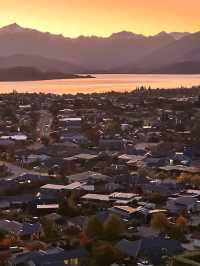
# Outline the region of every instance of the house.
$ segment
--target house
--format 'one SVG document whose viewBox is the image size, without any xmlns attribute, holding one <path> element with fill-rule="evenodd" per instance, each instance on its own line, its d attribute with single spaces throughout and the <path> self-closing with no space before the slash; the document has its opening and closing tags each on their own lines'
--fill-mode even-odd
<svg viewBox="0 0 200 266">
<path fill-rule="evenodd" d="M 73 170 L 73 167 L 85 167 L 90 168 L 94 166 L 97 162 L 98 158 L 98 155 L 89 154 L 84 153 L 80 153 L 80 154 L 75 155 L 64 159 L 65 165 L 65 169 L 69 170 Z"/>
<path fill-rule="evenodd" d="M 125 143 L 123 139 L 100 139 L 99 142 L 99 148 L 103 150 L 114 150 L 112 151 L 119 150 L 123 150 L 125 146 Z"/>
<path fill-rule="evenodd" d="M 127 205 L 123 206 L 119 205 L 115 205 L 109 209 L 110 213 L 115 214 L 122 218 L 127 219 L 129 220 L 133 218 L 134 214 L 136 214 L 138 210 L 138 208 L 133 208 Z"/>
<path fill-rule="evenodd" d="M 88 143 L 88 139 L 84 134 L 75 132 L 67 132 L 69 131 L 65 132 L 61 135 L 61 141 L 66 142 L 70 142 L 78 144 L 83 144 Z"/>
<path fill-rule="evenodd" d="M 107 182 L 111 180 L 111 177 L 107 176 L 108 175 L 103 175 L 103 174 L 91 171 L 87 171 L 85 172 L 84 172 L 72 175 L 67 176 L 69 183 L 76 182 L 88 182 L 92 183 L 101 182 Z"/>
<path fill-rule="evenodd" d="M 158 193 L 164 196 L 168 196 L 173 194 L 179 192 L 181 187 L 178 184 L 170 182 L 167 182 L 159 180 L 152 180 L 148 182 L 147 182 L 142 185 L 142 189 L 144 193 Z"/>
<path fill-rule="evenodd" d="M 64 117 L 59 119 L 59 124 L 64 127 L 64 128 L 68 130 L 68 132 L 80 132 L 82 127 L 82 118 L 80 117 Z"/>
<path fill-rule="evenodd" d="M 175 214 L 182 212 L 180 211 L 186 210 L 190 212 L 193 212 L 200 211 L 200 203 L 196 197 L 194 196 L 182 195 L 178 195 L 173 197 L 168 198 L 166 206 L 168 210 L 172 213 L 177 213 Z"/>
<path fill-rule="evenodd" d="M 34 195 L 30 193 L 31 194 L 21 194 L 20 192 L 20 195 L 18 194 L 14 196 L 5 196 L 1 198 L 0 199 L 0 208 L 6 208 L 7 204 L 8 205 L 11 207 L 9 208 L 22 207 L 24 206 L 32 203 L 34 199 Z"/>
<path fill-rule="evenodd" d="M 36 204 L 50 204 L 57 203 L 59 198 L 60 197 L 62 196 L 62 192 L 65 191 L 65 187 L 64 185 L 52 184 L 47 184 L 42 186 L 41 186 L 39 191 L 36 196 Z"/>
<path fill-rule="evenodd" d="M 31 240 L 40 238 L 43 232 L 42 227 L 40 223 L 30 224 L 32 223 L 23 222 L 25 223 L 20 223 L 16 221 L 6 220 L 0 220 L 0 229 L 5 230 L 11 235 L 13 235 L 18 239 L 31 239 Z"/>
<path fill-rule="evenodd" d="M 46 184 L 40 187 L 41 191 L 44 191 L 42 190 L 50 192 L 54 193 L 52 192 L 57 192 L 57 193 L 65 189 L 65 186 L 64 185 L 52 184 Z"/>
<path fill-rule="evenodd" d="M 156 237 L 159 235 L 159 231 L 158 231 L 153 228 L 149 226 L 145 226 L 147 225 L 143 226 L 139 226 L 137 227 L 137 231 L 134 235 L 139 237 L 140 238 Z"/>
<path fill-rule="evenodd" d="M 195 174 L 199 174 L 200 172 L 200 167 L 189 166 L 183 165 L 166 165 L 168 166 L 163 166 L 159 167 L 159 169 L 166 172 L 178 174 L 183 173 Z"/>
<path fill-rule="evenodd" d="M 134 201 L 136 196 L 137 196 L 136 194 L 132 193 L 116 192 L 113 193 L 109 195 L 110 199 L 115 200 L 115 203 L 118 204 L 126 205 Z"/>
<path fill-rule="evenodd" d="M 176 255 L 180 253 L 185 250 L 181 247 L 181 242 L 175 240 L 167 239 L 160 237 L 155 237 L 151 238 L 145 238 L 140 240 L 134 241 L 129 241 L 125 239 L 123 239 L 116 244 L 116 248 L 118 248 L 122 253 L 128 257 L 132 257 L 136 259 L 143 258 L 147 259 L 154 265 L 163 265 L 164 263 L 164 259 Z"/>
<path fill-rule="evenodd" d="M 130 154 L 123 154 L 119 156 L 118 155 L 118 159 L 120 162 L 131 163 L 132 163 L 143 160 L 145 157 L 145 156 Z"/>
<path fill-rule="evenodd" d="M 41 214 L 45 215 L 44 214 L 52 213 L 52 212 L 57 210 L 59 208 L 59 204 L 38 204 L 36 207 L 36 213 L 41 215 Z"/>
<path fill-rule="evenodd" d="M 111 198 L 110 200 L 109 195 L 97 194 L 91 194 L 89 193 L 81 197 L 82 200 L 89 202 L 102 202 L 107 203 L 111 202 Z"/>
<path fill-rule="evenodd" d="M 23 162 L 23 164 L 30 165 L 36 163 L 40 163 L 44 162 L 50 158 L 50 157 L 44 154 L 31 154 L 27 156 L 25 156 L 22 158 Z"/>
<path fill-rule="evenodd" d="M 139 253 L 140 246 L 139 246 L 137 241 L 130 241 L 126 239 L 123 239 L 121 240 L 117 243 L 115 247 L 124 255 L 132 258 L 137 258 L 137 257 Z"/>
<path fill-rule="evenodd" d="M 82 154 L 78 154 L 74 156 L 76 158 L 80 161 L 89 161 L 96 160 L 98 157 L 98 155 L 89 154 L 85 154 L 81 153 Z"/>
<path fill-rule="evenodd" d="M 54 266 L 83 266 L 88 264 L 86 264 L 88 257 L 88 252 L 83 248 L 78 248 L 80 249 L 76 249 L 64 251 L 50 252 L 46 251 L 42 251 L 26 252 L 21 254 L 17 254 L 10 259 L 9 262 L 9 266 L 19 266 L 23 265 L 40 266 L 47 266 L 45 265 Z"/>
<path fill-rule="evenodd" d="M 49 181 L 49 177 L 46 173 L 45 176 L 43 173 L 42 175 L 38 174 L 37 174 L 26 173 L 22 174 L 16 177 L 15 180 L 17 182 L 20 184 L 26 184 L 39 185 L 41 184 Z"/>
</svg>

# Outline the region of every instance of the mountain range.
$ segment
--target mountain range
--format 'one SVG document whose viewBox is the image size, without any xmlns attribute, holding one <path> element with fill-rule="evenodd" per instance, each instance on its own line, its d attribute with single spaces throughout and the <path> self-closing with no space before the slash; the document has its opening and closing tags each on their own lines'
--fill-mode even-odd
<svg viewBox="0 0 200 266">
<path fill-rule="evenodd" d="M 180 73 L 200 73 L 200 32 L 193 33 L 183 32 L 174 32 L 170 33 L 164 32 L 150 36 L 146 36 L 142 34 L 135 34 L 131 32 L 125 31 L 114 33 L 108 37 L 86 36 L 80 36 L 76 38 L 71 38 L 27 28 L 24 28 L 15 23 L 10 25 L 0 28 L 0 68 L 30 67 L 35 68 L 41 71 L 53 72 L 74 73 Z"/>
</svg>

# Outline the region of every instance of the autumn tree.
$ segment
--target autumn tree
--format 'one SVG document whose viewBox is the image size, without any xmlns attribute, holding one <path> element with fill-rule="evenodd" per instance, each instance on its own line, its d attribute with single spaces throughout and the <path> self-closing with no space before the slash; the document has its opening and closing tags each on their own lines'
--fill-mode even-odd
<svg viewBox="0 0 200 266">
<path fill-rule="evenodd" d="M 84 232 L 85 230 L 86 235 L 91 238 L 98 238 L 102 236 L 103 234 L 103 226 L 100 220 L 95 216 L 94 216 L 90 218 L 86 226 Z"/>
<path fill-rule="evenodd" d="M 155 204 L 159 204 L 166 200 L 166 197 L 161 194 L 162 193 L 157 192 L 153 192 L 149 194 L 149 201 L 155 203 Z"/>
<path fill-rule="evenodd" d="M 50 139 L 46 136 L 42 136 L 41 139 L 41 141 L 44 146 L 48 146 L 50 142 Z"/>
<path fill-rule="evenodd" d="M 180 230 L 180 231 L 184 232 L 186 229 L 188 224 L 188 220 L 184 217 L 182 215 L 180 216 L 176 219 L 176 225 Z"/>
<path fill-rule="evenodd" d="M 151 221 L 151 226 L 157 230 L 162 231 L 160 232 L 165 232 L 169 226 L 169 222 L 166 215 L 163 213 L 157 213 L 153 215 Z"/>
<path fill-rule="evenodd" d="M 6 230 L 2 230 L 1 228 L 0 233 L 0 241 L 3 241 L 5 238 L 7 234 L 7 231 Z"/>
<path fill-rule="evenodd" d="M 85 232 L 84 230 L 83 232 L 81 232 L 79 237 L 80 243 L 81 246 L 85 246 L 89 245 L 92 241 Z"/>
</svg>

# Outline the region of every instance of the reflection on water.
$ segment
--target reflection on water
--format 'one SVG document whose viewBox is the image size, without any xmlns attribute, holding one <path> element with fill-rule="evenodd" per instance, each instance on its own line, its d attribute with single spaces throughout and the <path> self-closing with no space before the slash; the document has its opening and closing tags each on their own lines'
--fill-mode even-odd
<svg viewBox="0 0 200 266">
<path fill-rule="evenodd" d="M 54 93 L 58 94 L 69 93 L 73 94 L 80 93 L 105 92 L 113 90 L 116 91 L 127 91 L 134 90 L 135 88 L 143 85 L 144 86 L 155 88 L 172 88 L 179 87 L 183 86 L 188 87 L 200 85 L 200 75 L 149 75 L 115 74 L 109 74 L 105 75 L 101 74 L 97 74 L 95 79 L 75 79 L 42 81 L 20 82 L 0 82 L 0 93 L 12 92 L 14 89 L 18 92 L 33 92 Z"/>
</svg>

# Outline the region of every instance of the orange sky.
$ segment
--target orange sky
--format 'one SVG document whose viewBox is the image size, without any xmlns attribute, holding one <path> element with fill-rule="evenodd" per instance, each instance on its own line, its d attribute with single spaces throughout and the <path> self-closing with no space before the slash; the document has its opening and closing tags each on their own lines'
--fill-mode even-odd
<svg viewBox="0 0 200 266">
<path fill-rule="evenodd" d="M 199 14 L 200 8 L 200 0 L 0 0 L 0 27 L 11 23 L 16 22 L 23 26 L 34 28 L 43 31 L 48 31 L 54 33 L 61 33 L 66 36 L 90 35 L 107 36 L 114 32 L 126 30 L 149 35 L 157 33 L 163 30 L 168 31 L 196 31 L 200 30 L 200 18 Z"/>
</svg>

